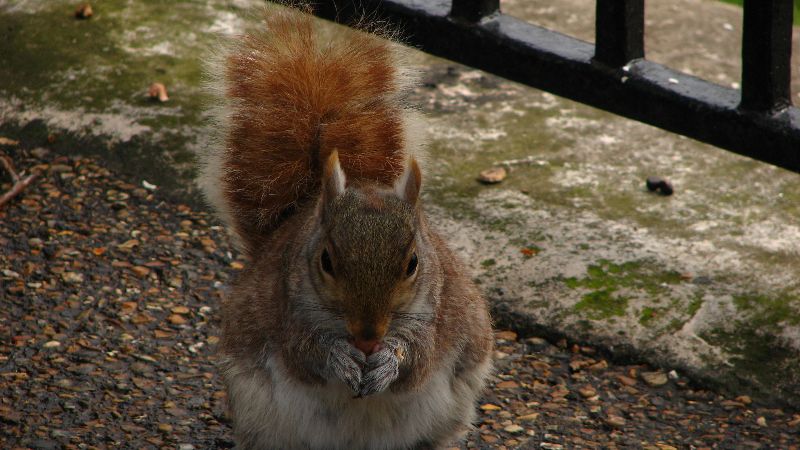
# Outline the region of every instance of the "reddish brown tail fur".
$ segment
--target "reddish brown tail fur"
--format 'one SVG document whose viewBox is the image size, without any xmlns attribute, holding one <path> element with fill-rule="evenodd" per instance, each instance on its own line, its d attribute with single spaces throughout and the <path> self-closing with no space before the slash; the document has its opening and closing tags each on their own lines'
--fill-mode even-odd
<svg viewBox="0 0 800 450">
<path fill-rule="evenodd" d="M 220 209 L 246 250 L 254 250 L 262 238 L 296 207 L 316 196 L 319 191 L 322 164 L 333 150 L 338 151 L 342 166 L 349 180 L 368 179 L 390 184 L 402 171 L 407 145 L 407 111 L 401 99 L 405 83 L 399 71 L 392 43 L 367 33 L 337 30 L 330 40 L 320 38 L 312 17 L 297 10 L 282 8 L 266 13 L 260 32 L 241 36 L 224 57 L 222 80 L 226 99 L 224 148 L 212 150 L 214 162 L 207 161 L 202 183 L 210 200 Z"/>
</svg>

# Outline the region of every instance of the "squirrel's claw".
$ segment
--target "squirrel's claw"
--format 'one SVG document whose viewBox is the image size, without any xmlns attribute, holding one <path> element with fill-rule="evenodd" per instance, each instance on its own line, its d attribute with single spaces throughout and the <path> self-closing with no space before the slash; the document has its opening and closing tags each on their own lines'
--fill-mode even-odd
<svg viewBox="0 0 800 450">
<path fill-rule="evenodd" d="M 367 370 L 362 378 L 362 382 L 359 394 L 360 397 L 382 392 L 388 388 L 398 377 L 399 373 L 400 357 L 403 353 L 398 351 L 399 346 L 393 345 L 386 345 L 384 348 L 370 355 L 367 359 Z"/>
<path fill-rule="evenodd" d="M 366 357 L 363 352 L 358 350 L 345 340 L 341 339 L 334 342 L 330 351 L 327 364 L 328 368 L 329 378 L 334 378 L 342 381 L 349 386 L 354 393 L 359 393 L 362 380 L 362 368 L 366 363 Z"/>
</svg>

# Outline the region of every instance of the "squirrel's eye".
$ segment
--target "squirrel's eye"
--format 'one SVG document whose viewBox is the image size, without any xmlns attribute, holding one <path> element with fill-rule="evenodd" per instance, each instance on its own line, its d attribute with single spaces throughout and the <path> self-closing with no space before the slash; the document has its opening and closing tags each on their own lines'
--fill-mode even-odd
<svg viewBox="0 0 800 450">
<path fill-rule="evenodd" d="M 328 253 L 327 249 L 324 249 L 321 256 L 321 266 L 323 270 L 331 276 L 335 275 L 333 274 L 333 268 L 329 253 Z"/>
<path fill-rule="evenodd" d="M 407 278 L 414 274 L 417 268 L 418 262 L 417 254 L 416 253 L 412 254 L 412 255 L 407 267 L 406 274 Z"/>
</svg>

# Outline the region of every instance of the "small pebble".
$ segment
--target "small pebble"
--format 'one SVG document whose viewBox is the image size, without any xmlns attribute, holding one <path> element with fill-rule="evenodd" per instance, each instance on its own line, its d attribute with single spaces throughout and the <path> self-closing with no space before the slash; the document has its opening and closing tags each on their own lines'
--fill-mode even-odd
<svg viewBox="0 0 800 450">
<path fill-rule="evenodd" d="M 146 267 L 142 266 L 135 266 L 131 269 L 134 273 L 134 274 L 140 278 L 144 278 L 145 277 L 150 273 L 150 269 Z"/>
<path fill-rule="evenodd" d="M 670 182 L 666 180 L 659 177 L 648 177 L 646 181 L 646 186 L 648 190 L 652 192 L 656 192 L 664 196 L 668 196 L 672 195 L 674 191 L 672 186 Z"/>
<path fill-rule="evenodd" d="M 68 439 L 71 435 L 68 431 L 56 429 L 52 429 L 54 430 L 51 430 L 51 436 L 54 438 L 66 438 Z"/>
<path fill-rule="evenodd" d="M 517 333 L 516 333 L 512 331 L 496 331 L 495 333 L 495 337 L 496 339 L 500 339 L 508 341 L 516 341 L 517 339 Z"/>
<path fill-rule="evenodd" d="M 588 386 L 578 389 L 578 391 L 582 398 L 589 398 L 593 397 L 597 395 L 597 393 L 595 389 L 589 386 Z"/>
<path fill-rule="evenodd" d="M 179 314 L 173 314 L 168 317 L 168 320 L 171 324 L 176 325 L 181 325 L 186 323 L 187 321 L 188 320 L 181 315 Z"/>
<path fill-rule="evenodd" d="M 495 350 L 494 355 L 495 360 L 501 360 L 507 358 L 509 355 L 507 353 L 500 351 L 496 351 Z"/>
<path fill-rule="evenodd" d="M 481 439 L 485 442 L 490 444 L 498 441 L 499 439 L 496 435 L 490 434 L 481 434 Z"/>
<path fill-rule="evenodd" d="M 650 386 L 656 387 L 665 385 L 668 381 L 667 375 L 660 371 L 658 372 L 641 372 L 640 376 L 644 382 Z"/>
<path fill-rule="evenodd" d="M 526 344 L 527 344 L 531 351 L 537 352 L 542 351 L 550 347 L 550 343 L 546 340 L 538 337 L 532 337 L 524 340 Z"/>
<path fill-rule="evenodd" d="M 610 426 L 616 428 L 620 428 L 624 427 L 626 423 L 625 419 L 619 416 L 615 415 L 610 415 L 605 418 L 604 423 L 605 423 Z"/>
<path fill-rule="evenodd" d="M 55 441 L 44 439 L 35 439 L 30 442 L 29 447 L 34 450 L 58 450 L 64 448 L 61 444 Z"/>
<path fill-rule="evenodd" d="M 17 146 L 19 143 L 19 141 L 0 136 L 0 145 L 11 146 Z"/>
<path fill-rule="evenodd" d="M 72 272 L 64 272 L 61 276 L 62 280 L 66 283 L 73 284 L 80 284 L 84 282 L 84 275 L 80 273 Z"/>
<path fill-rule="evenodd" d="M 540 442 L 540 448 L 548 450 L 561 450 L 564 448 L 562 444 L 546 442 L 542 442 L 541 444 Z"/>
<path fill-rule="evenodd" d="M 608 368 L 608 364 L 606 360 L 603 359 L 598 362 L 588 366 L 588 369 L 595 371 L 604 370 Z"/>
</svg>

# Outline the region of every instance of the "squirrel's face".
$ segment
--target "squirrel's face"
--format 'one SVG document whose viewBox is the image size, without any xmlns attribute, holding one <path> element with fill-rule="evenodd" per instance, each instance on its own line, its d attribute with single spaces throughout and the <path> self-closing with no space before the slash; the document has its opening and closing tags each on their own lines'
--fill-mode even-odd
<svg viewBox="0 0 800 450">
<path fill-rule="evenodd" d="M 415 297 L 419 268 L 426 263 L 417 250 L 419 216 L 418 212 L 419 172 L 414 161 L 399 180 L 393 190 L 369 184 L 345 187 L 344 174 L 338 164 L 338 156 L 334 154 L 326 169 L 320 206 L 320 232 L 315 247 L 309 254 L 309 270 L 321 300 L 327 309 L 334 311 L 344 319 L 346 330 L 356 346 L 368 354 L 375 350 L 390 328 L 393 316 L 407 309 Z"/>
</svg>

